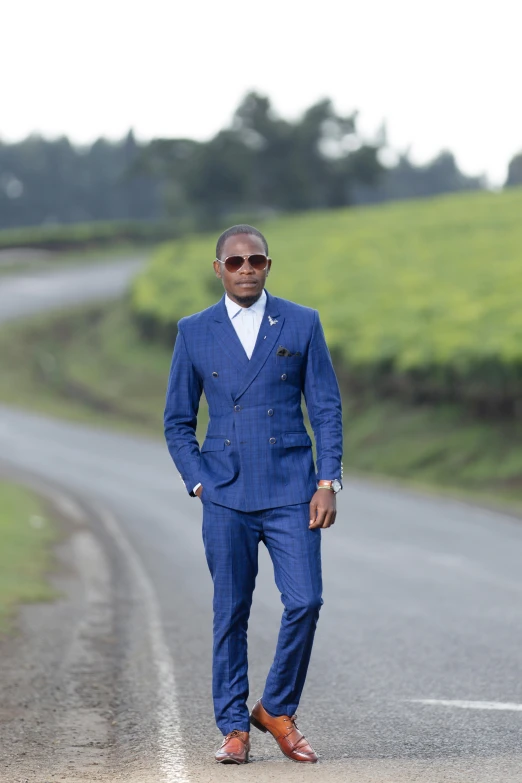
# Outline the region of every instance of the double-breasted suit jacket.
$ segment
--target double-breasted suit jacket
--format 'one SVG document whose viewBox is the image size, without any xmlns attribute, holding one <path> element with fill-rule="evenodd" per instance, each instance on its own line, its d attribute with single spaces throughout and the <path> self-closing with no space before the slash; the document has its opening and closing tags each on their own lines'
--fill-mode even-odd
<svg viewBox="0 0 522 783">
<path fill-rule="evenodd" d="M 342 440 L 342 415 L 339 389 L 317 311 L 271 295 L 267 292 L 266 308 L 251 359 L 246 354 L 227 313 L 224 296 L 217 304 L 201 312 L 180 320 L 169 377 L 165 414 L 165 431 L 169 451 L 190 494 L 199 481 L 204 485 L 202 500 L 246 512 L 308 502 L 315 492 L 317 479 L 341 478 Z M 209 423 L 205 439 L 200 448 L 195 435 L 196 421 L 202 392 L 209 404 Z M 314 465 L 311 440 L 306 430 L 301 407 L 303 394 L 316 443 L 317 469 Z"/>
</svg>

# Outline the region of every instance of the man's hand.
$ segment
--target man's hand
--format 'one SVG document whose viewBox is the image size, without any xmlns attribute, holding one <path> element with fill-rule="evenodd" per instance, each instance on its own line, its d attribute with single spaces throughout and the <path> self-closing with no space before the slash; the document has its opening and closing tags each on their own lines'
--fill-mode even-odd
<svg viewBox="0 0 522 783">
<path fill-rule="evenodd" d="M 195 494 L 200 500 L 203 492 L 203 487 L 202 485 L 196 490 Z"/>
<path fill-rule="evenodd" d="M 322 528 L 327 528 L 335 523 L 336 515 L 336 496 L 330 489 L 318 489 L 315 493 L 310 503 L 310 520 L 309 529 Z"/>
</svg>

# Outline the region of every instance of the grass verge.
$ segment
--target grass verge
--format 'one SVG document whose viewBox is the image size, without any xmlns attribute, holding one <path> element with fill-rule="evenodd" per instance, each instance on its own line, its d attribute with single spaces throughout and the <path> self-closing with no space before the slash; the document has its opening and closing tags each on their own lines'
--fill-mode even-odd
<svg viewBox="0 0 522 783">
<path fill-rule="evenodd" d="M 57 530 L 38 498 L 20 486 L 0 481 L 0 635 L 12 628 L 12 620 L 17 604 L 50 600 L 56 597 L 56 593 L 46 580 L 46 576 L 52 565 L 51 545 L 57 540 Z"/>
<path fill-rule="evenodd" d="M 160 344 L 144 342 L 138 335 L 125 301 L 36 319 L 28 323 L 8 325 L 0 331 L 0 400 L 91 424 L 162 438 L 162 417 L 166 382 L 171 356 L 170 350 Z M 345 397 L 346 445 L 345 467 L 347 471 L 394 479 L 412 486 L 448 489 L 470 499 L 522 508 L 522 422 L 476 420 L 458 407 L 446 405 L 409 407 L 397 402 Z M 203 437 L 206 421 L 206 407 L 203 402 L 198 436 Z"/>
<path fill-rule="evenodd" d="M 164 347 L 141 342 L 124 305 L 119 302 L 56 314 L 40 316 L 29 321 L 5 325 L 0 331 L 0 401 L 103 427 L 110 426 L 128 431 L 161 437 L 162 431 L 162 414 L 170 355 Z"/>
</svg>

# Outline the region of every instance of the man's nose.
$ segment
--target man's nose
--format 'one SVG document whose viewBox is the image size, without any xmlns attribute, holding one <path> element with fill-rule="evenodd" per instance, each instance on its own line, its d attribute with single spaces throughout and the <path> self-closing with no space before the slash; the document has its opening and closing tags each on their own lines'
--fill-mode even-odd
<svg viewBox="0 0 522 783">
<path fill-rule="evenodd" d="M 248 258 L 246 258 L 240 270 L 240 272 L 244 274 L 249 274 L 255 271 L 251 264 L 250 263 Z"/>
</svg>

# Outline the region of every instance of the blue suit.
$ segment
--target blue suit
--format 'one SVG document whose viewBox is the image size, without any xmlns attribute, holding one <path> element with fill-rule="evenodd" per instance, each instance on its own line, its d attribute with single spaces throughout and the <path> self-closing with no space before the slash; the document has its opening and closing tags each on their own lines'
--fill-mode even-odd
<svg viewBox="0 0 522 783">
<path fill-rule="evenodd" d="M 227 313 L 224 297 L 209 309 L 180 320 L 169 379 L 165 415 L 165 433 L 169 450 L 190 495 L 198 482 L 203 484 L 203 535 L 207 559 L 214 583 L 214 645 L 213 690 L 217 724 L 224 734 L 235 728 L 248 731 L 246 633 L 257 568 L 257 548 L 260 541 L 265 542 L 274 564 L 275 576 L 285 606 L 276 655 L 263 695 L 263 706 L 275 715 L 295 713 L 304 683 L 321 601 L 320 529 L 309 530 L 309 504 L 319 479 L 341 478 L 342 438 L 342 416 L 339 390 L 317 311 L 267 294 L 266 308 L 252 356 L 249 361 Z M 208 401 L 210 421 L 201 450 L 194 433 L 202 392 Z M 303 393 L 316 442 L 317 472 L 314 468 L 311 440 L 305 428 L 301 405 Z"/>
</svg>

